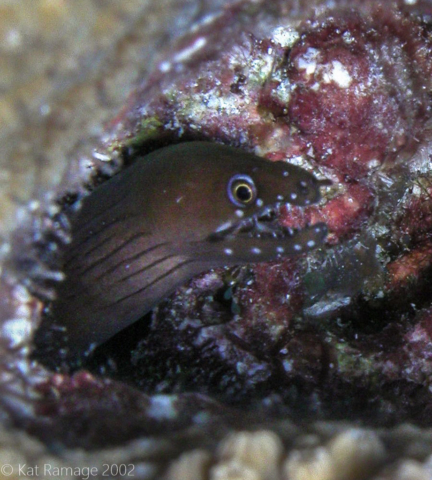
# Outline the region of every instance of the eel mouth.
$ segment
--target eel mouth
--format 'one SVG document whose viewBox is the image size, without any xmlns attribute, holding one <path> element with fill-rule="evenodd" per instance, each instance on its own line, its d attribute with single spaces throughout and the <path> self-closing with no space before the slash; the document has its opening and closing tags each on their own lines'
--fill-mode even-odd
<svg viewBox="0 0 432 480">
<path fill-rule="evenodd" d="M 309 228 L 314 228 L 325 229 L 325 235 L 327 231 L 324 223 L 318 223 L 311 226 L 307 224 L 303 228 L 298 228 L 283 226 L 279 220 L 279 214 L 281 207 L 285 204 L 278 203 L 273 205 L 263 207 L 251 216 L 239 219 L 239 221 L 234 223 L 230 222 L 223 224 L 213 233 L 208 237 L 208 241 L 215 242 L 241 237 L 245 238 L 268 239 L 277 239 L 279 240 L 290 239 L 303 230 Z"/>
</svg>

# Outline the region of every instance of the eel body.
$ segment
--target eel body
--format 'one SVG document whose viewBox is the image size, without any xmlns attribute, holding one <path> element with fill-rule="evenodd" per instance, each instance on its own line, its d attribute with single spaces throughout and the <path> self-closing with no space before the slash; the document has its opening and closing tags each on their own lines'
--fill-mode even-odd
<svg viewBox="0 0 432 480">
<path fill-rule="evenodd" d="M 325 224 L 319 223 L 297 231 L 279 226 L 274 212 L 283 203 L 305 206 L 319 201 L 321 182 L 304 170 L 284 162 L 272 162 L 230 147 L 202 142 L 190 142 L 164 148 L 139 159 L 130 167 L 103 184 L 83 200 L 82 207 L 73 221 L 72 241 L 64 257 L 65 280 L 60 287 L 57 301 L 53 304 L 51 316 L 57 328 L 63 329 L 69 358 L 85 357 L 94 348 L 141 317 L 177 287 L 195 275 L 214 267 L 264 262 L 310 250 L 321 244 L 328 233 Z"/>
</svg>

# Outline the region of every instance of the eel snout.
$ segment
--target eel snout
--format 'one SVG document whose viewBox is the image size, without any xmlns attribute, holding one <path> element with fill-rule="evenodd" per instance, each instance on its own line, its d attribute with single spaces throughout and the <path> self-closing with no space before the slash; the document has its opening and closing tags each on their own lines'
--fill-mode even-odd
<svg viewBox="0 0 432 480">
<path fill-rule="evenodd" d="M 223 245 L 225 255 L 231 256 L 243 249 L 243 257 L 250 255 L 250 262 L 265 261 L 289 255 L 307 252 L 316 248 L 324 242 L 328 232 L 327 224 L 321 222 L 296 228 L 282 225 L 278 218 L 278 213 L 283 204 L 279 203 L 264 207 L 252 215 L 219 229 L 208 237 L 208 242 Z"/>
</svg>

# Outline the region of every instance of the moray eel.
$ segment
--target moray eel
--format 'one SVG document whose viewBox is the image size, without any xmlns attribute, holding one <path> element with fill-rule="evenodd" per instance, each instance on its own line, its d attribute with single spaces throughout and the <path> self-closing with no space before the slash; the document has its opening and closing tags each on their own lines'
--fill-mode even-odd
<svg viewBox="0 0 432 480">
<path fill-rule="evenodd" d="M 51 312 L 56 328 L 64 331 L 67 355 L 71 358 L 84 357 L 96 347 L 141 317 L 180 285 L 195 275 L 214 267 L 271 261 L 288 255 L 306 252 L 322 244 L 328 231 L 324 223 L 319 223 L 296 231 L 278 224 L 275 211 L 283 203 L 306 206 L 320 201 L 320 187 L 328 183 L 317 179 L 303 169 L 284 162 L 272 162 L 234 148 L 203 142 L 189 142 L 163 148 L 139 159 L 129 168 L 116 175 L 85 198 L 72 226 L 72 240 L 64 259 L 65 278 Z"/>
</svg>

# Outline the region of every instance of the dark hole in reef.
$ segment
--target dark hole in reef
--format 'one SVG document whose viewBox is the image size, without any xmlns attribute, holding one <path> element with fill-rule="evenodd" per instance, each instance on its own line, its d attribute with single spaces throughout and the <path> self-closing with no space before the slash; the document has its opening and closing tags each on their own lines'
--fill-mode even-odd
<svg viewBox="0 0 432 480">
<path fill-rule="evenodd" d="M 388 426 L 403 420 L 416 422 L 423 425 L 430 425 L 431 421 L 422 405 L 427 405 L 427 393 L 423 387 L 402 380 L 384 384 L 377 388 L 365 383 L 353 384 L 332 376 L 331 371 L 324 369 L 312 380 L 308 379 L 308 375 L 301 371 L 287 379 L 280 364 L 271 358 L 274 352 L 261 352 L 263 361 L 273 362 L 272 373 L 268 381 L 251 389 L 250 386 L 235 389 L 232 385 L 224 385 L 224 377 L 232 374 L 226 366 L 215 361 L 208 364 L 205 369 L 205 375 L 195 376 L 196 368 L 199 363 L 199 352 L 192 349 L 180 356 L 173 347 L 173 363 L 183 364 L 192 363 L 190 374 L 176 374 L 170 362 L 166 349 L 158 351 L 157 344 L 168 331 L 163 329 L 160 333 L 151 330 L 152 312 L 98 348 L 84 366 L 93 373 L 114 378 L 136 386 L 145 393 L 178 393 L 184 391 L 195 391 L 207 394 L 220 401 L 234 406 L 253 409 L 264 399 L 271 397 L 276 398 L 272 405 L 275 415 L 287 414 L 304 418 L 320 418 L 359 421 L 365 424 Z M 397 352 L 400 340 L 392 325 L 397 322 L 401 309 L 406 311 L 405 323 L 409 326 L 409 318 L 414 316 L 411 303 L 415 301 L 418 307 L 425 305 L 432 294 L 432 269 L 421 277 L 415 298 L 401 295 L 396 302 L 380 302 L 373 305 L 360 298 L 342 315 L 341 322 L 344 326 L 339 333 L 337 327 L 323 327 L 338 333 L 351 342 L 356 335 L 369 349 L 377 349 L 382 339 Z M 215 292 L 213 297 L 223 313 L 223 317 L 227 322 L 232 318 L 233 298 L 225 295 L 225 287 Z M 331 352 L 325 348 L 322 359 L 323 364 L 331 362 Z M 169 308 L 169 302 L 163 302 L 160 314 L 162 318 Z M 187 348 L 187 340 L 180 337 L 168 345 L 174 346 L 177 341 Z M 169 380 L 163 389 L 157 384 L 165 377 Z M 319 339 L 320 327 L 313 326 L 312 331 Z M 36 358 L 45 363 L 43 358 L 38 356 L 36 351 Z M 319 409 L 316 403 L 317 394 L 319 398 Z M 310 327 L 304 326 L 303 333 Z"/>
<path fill-rule="evenodd" d="M 247 80 L 247 76 L 240 72 L 238 72 L 234 82 L 230 85 L 230 89 L 231 93 L 238 95 L 240 95 L 244 92 L 242 92 L 242 88 L 245 84 Z"/>
<path fill-rule="evenodd" d="M 137 385 L 144 392 L 150 394 L 154 393 L 154 382 L 148 380 L 148 375 L 146 374 L 141 377 L 136 374 L 134 357 L 135 353 L 141 349 L 141 345 L 144 340 L 151 332 L 151 325 L 154 312 L 152 311 L 143 316 L 141 319 L 117 334 L 109 340 L 97 348 L 86 362 L 85 367 L 96 374 L 105 375 Z M 215 291 L 213 295 L 213 302 L 217 305 L 220 315 L 215 323 L 221 323 L 230 321 L 233 314 L 239 313 L 239 308 L 232 293 L 236 290 L 237 285 L 225 285 Z M 205 298 L 202 298 L 200 308 L 204 307 Z M 156 370 L 148 363 L 149 370 Z M 169 389 L 164 393 L 170 393 Z M 162 302 L 162 305 L 167 302 Z"/>
<path fill-rule="evenodd" d="M 248 386 L 243 390 L 224 385 L 224 376 L 232 374 L 226 366 L 215 361 L 206 365 L 206 376 L 196 376 L 196 366 L 199 362 L 199 353 L 192 350 L 180 355 L 173 348 L 171 360 L 179 365 L 191 363 L 191 373 L 176 373 L 168 358 L 169 352 L 165 349 L 157 350 L 157 344 L 168 332 L 163 329 L 159 333 L 151 330 L 152 312 L 98 348 L 87 362 L 85 368 L 96 374 L 111 377 L 133 385 L 145 393 L 175 393 L 190 391 L 205 393 L 222 402 L 233 406 L 252 409 L 262 406 L 262 400 L 273 397 L 271 413 L 277 416 L 284 414 L 310 419 L 320 418 L 357 421 L 366 424 L 389 426 L 404 420 L 430 426 L 431 421 L 422 405 L 428 405 L 428 394 L 423 387 L 402 380 L 386 383 L 378 387 L 363 382 L 349 383 L 340 378 L 332 378 L 332 372 L 325 368 L 311 381 L 306 373 L 300 371 L 288 379 L 279 363 L 271 358 L 275 352 L 261 352 L 262 360 L 273 364 L 273 369 L 268 381 L 252 389 Z M 407 311 L 407 323 L 413 312 L 409 305 L 413 298 L 401 296 L 397 306 L 384 301 L 372 307 L 363 298 L 354 303 L 353 307 L 345 312 L 342 322 L 345 326 L 340 334 L 350 341 L 357 335 L 359 343 L 363 342 L 371 349 L 377 349 L 383 339 L 397 351 L 400 339 L 392 326 L 398 319 L 397 315 L 402 307 Z M 229 322 L 232 315 L 232 298 L 226 298 L 225 287 L 215 292 L 213 299 L 219 304 L 225 320 Z M 432 270 L 422 277 L 417 300 L 419 308 L 432 293 Z M 320 328 L 307 326 L 296 334 L 306 333 L 319 338 Z M 332 361 L 332 350 L 324 346 L 321 363 L 327 364 Z M 180 337 L 167 344 L 173 346 L 178 340 L 187 351 L 187 340 Z M 160 308 L 162 317 L 170 307 L 168 302 L 163 302 Z M 166 387 L 162 388 L 157 384 L 163 381 L 165 376 Z M 337 331 L 337 326 L 332 326 L 333 332 Z M 315 401 L 319 397 L 319 408 Z"/>
<path fill-rule="evenodd" d="M 400 291 L 391 296 L 386 299 L 379 299 L 374 302 L 368 301 L 363 298 L 359 298 L 354 308 L 342 315 L 342 321 L 350 325 L 351 333 L 352 337 L 357 333 L 368 335 L 378 334 L 392 325 L 402 322 L 407 329 L 410 326 L 415 315 L 416 311 L 426 308 L 430 305 L 430 301 L 432 294 L 432 266 L 422 272 L 416 281 L 416 288 L 411 291 L 407 290 Z"/>
<path fill-rule="evenodd" d="M 151 328 L 152 314 L 150 313 L 96 349 L 83 367 L 98 375 L 111 377 L 133 385 L 145 393 L 176 393 L 188 391 L 204 393 L 224 403 L 248 409 L 269 404 L 268 399 L 272 398 L 270 410 L 276 415 L 287 414 L 304 419 L 321 418 L 359 421 L 364 424 L 389 425 L 406 420 L 425 425 L 432 425 L 432 419 L 426 415 L 424 405 L 428 405 L 428 393 L 425 387 L 400 380 L 380 385 L 373 385 L 366 382 L 350 383 L 334 375 L 328 367 L 332 360 L 331 347 L 324 345 L 319 367 L 312 365 L 309 371 L 300 370 L 288 378 L 275 351 L 249 351 L 242 339 L 231 339 L 239 348 L 271 366 L 271 374 L 266 381 L 253 385 L 240 376 L 236 378 L 231 367 L 207 355 L 203 361 L 202 356 L 210 346 L 206 345 L 201 350 L 190 345 L 188 338 L 169 331 L 170 326 L 166 325 L 158 331 Z M 371 349 L 378 349 L 383 339 L 396 353 L 401 341 L 394 326 L 399 320 L 403 311 L 406 329 L 414 315 L 413 302 L 418 309 L 427 306 L 432 294 L 432 268 L 418 279 L 414 295 L 400 295 L 387 301 L 370 302 L 361 297 L 341 314 L 340 325 L 313 325 L 311 335 L 318 338 L 327 329 L 350 343 L 357 337 L 359 342 Z M 213 310 L 220 315 L 216 323 L 231 322 L 235 313 L 241 313 L 234 295 L 226 295 L 230 288 L 226 286 L 213 291 Z M 60 200 L 64 213 L 71 211 L 78 195 L 70 193 Z M 311 327 L 302 319 L 295 326 L 292 335 L 303 335 Z M 164 302 L 159 309 L 158 320 L 163 322 L 164 315 L 168 317 L 169 303 Z M 107 179 L 106 175 L 99 174 L 90 187 L 95 187 Z M 49 366 L 43 354 L 36 349 L 34 356 L 42 363 Z M 183 367 L 180 374 L 175 370 L 178 365 Z M 132 163 L 132 158 L 126 158 L 126 164 Z M 198 309 L 203 311 L 205 299 Z M 167 142 L 151 145 L 156 148 Z M 169 342 L 164 344 L 164 337 L 169 337 Z M 227 382 L 228 377 L 239 382 Z M 175 348 L 181 345 L 181 351 Z"/>
</svg>

